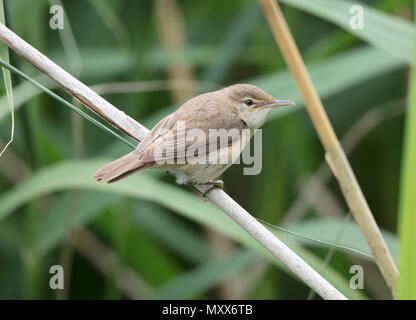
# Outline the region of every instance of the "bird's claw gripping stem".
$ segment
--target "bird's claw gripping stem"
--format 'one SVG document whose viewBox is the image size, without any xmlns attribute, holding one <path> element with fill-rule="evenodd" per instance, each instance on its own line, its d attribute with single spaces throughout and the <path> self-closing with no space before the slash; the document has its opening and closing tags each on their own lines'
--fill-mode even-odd
<svg viewBox="0 0 416 320">
<path fill-rule="evenodd" d="M 224 186 L 224 182 L 221 180 L 217 180 L 215 181 L 209 181 L 203 184 L 209 186 L 209 187 L 203 194 L 204 197 L 206 197 L 208 193 L 215 189 L 215 188 L 219 188 L 219 189 L 223 190 Z"/>
</svg>

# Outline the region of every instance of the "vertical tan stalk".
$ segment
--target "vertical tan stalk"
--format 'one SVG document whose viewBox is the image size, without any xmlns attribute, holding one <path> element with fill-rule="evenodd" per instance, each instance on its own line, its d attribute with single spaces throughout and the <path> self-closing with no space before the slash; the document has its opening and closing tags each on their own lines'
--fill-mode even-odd
<svg viewBox="0 0 416 320">
<path fill-rule="evenodd" d="M 289 68 L 295 79 L 315 128 L 322 143 L 326 151 L 325 157 L 332 171 L 339 183 L 346 201 L 374 256 L 376 262 L 389 288 L 393 293 L 399 274 L 397 267 L 396 267 L 359 185 L 331 124 L 325 110 L 309 75 L 305 65 L 294 40 L 279 6 L 274 0 L 259 0 L 269 25 L 282 54 Z"/>
<path fill-rule="evenodd" d="M 164 48 L 169 55 L 170 60 L 167 66 L 168 70 L 168 78 L 173 82 L 180 80 L 184 80 L 192 83 L 194 79 L 194 73 L 191 64 L 187 61 L 183 55 L 186 48 L 187 44 L 181 11 L 176 1 L 177 0 L 157 0 L 154 5 L 155 22 L 161 43 Z M 194 95 L 194 88 L 189 89 L 177 89 L 172 91 L 174 103 L 178 104 L 182 103 Z"/>
</svg>

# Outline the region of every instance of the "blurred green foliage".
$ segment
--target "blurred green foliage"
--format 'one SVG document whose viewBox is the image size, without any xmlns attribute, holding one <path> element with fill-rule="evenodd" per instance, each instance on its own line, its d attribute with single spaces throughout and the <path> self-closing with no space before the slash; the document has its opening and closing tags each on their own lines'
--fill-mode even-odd
<svg viewBox="0 0 416 320">
<path fill-rule="evenodd" d="M 176 186 L 171 176 L 152 170 L 110 186 L 99 186 L 89 177 L 103 163 L 130 151 L 128 147 L 14 75 L 12 79 L 16 113 L 15 141 L 0 160 L 0 298 L 35 299 L 149 299 L 218 298 L 305 299 L 309 290 L 223 213 L 190 188 Z M 192 68 L 196 85 L 194 94 L 234 83 L 253 83 L 279 98 L 294 100 L 298 106 L 274 111 L 263 129 L 263 169 L 259 176 L 244 176 L 240 165 L 233 166 L 224 174 L 225 190 L 254 216 L 311 238 L 336 243 L 367 253 L 368 249 L 353 221 L 344 218 L 348 211 L 335 180 L 328 175 L 321 146 L 302 104 L 301 96 L 277 49 L 259 5 L 254 1 L 204 1 L 176 0 L 185 32 L 186 46 L 172 53 L 160 39 L 160 22 L 155 17 L 155 1 L 135 0 L 90 1 L 4 0 L 6 23 L 17 34 L 88 85 L 107 83 L 169 80 L 168 68 L 184 61 Z M 364 30 L 352 30 L 349 26 L 351 0 L 281 0 L 285 15 L 337 134 L 353 144 L 349 158 L 366 197 L 394 255 L 399 251 L 396 237 L 399 175 L 402 152 L 404 102 L 407 92 L 407 65 L 413 62 L 414 30 L 410 22 L 412 2 L 403 0 L 362 1 L 366 16 Z M 350 299 L 390 298 L 383 280 L 371 259 L 342 250 L 274 230 L 286 243 Z M 149 128 L 178 105 L 169 88 L 143 89 L 127 93 L 105 93 L 105 98 Z M 69 101 L 71 97 L 12 52 L 10 62 Z M 7 141 L 11 129 L 7 95 L 3 85 L 0 103 L 0 136 L 3 144 Z M 66 290 L 56 291 L 49 289 L 49 267 L 56 264 L 64 265 Z M 352 290 L 349 286 L 350 266 L 361 264 L 365 270 L 365 290 Z M 49 7 L 54 4 L 63 5 L 65 12 L 65 29 L 51 30 Z M 312 176 L 321 183 L 310 186 Z"/>
<path fill-rule="evenodd" d="M 416 256 L 414 246 L 416 239 L 413 229 L 416 224 L 416 218 L 415 214 L 416 206 L 416 199 L 414 196 L 416 185 L 416 70 L 413 63 L 411 71 L 411 78 L 409 82 L 408 105 L 408 111 L 406 115 L 405 135 L 403 153 L 403 162 L 401 174 L 401 185 L 399 215 L 400 226 L 399 230 L 401 249 L 400 254 L 401 277 L 398 288 L 398 296 L 402 299 L 416 299 L 416 277 L 414 273 L 416 265 Z M 413 56 L 413 61 L 416 61 L 416 51 Z"/>
</svg>

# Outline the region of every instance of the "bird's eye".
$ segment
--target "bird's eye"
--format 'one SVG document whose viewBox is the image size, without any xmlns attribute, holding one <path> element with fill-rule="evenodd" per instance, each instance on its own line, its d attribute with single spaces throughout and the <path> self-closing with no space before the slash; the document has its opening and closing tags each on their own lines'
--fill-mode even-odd
<svg viewBox="0 0 416 320">
<path fill-rule="evenodd" d="M 254 104 L 253 100 L 249 99 L 247 99 L 243 102 L 248 106 L 252 106 Z"/>
</svg>

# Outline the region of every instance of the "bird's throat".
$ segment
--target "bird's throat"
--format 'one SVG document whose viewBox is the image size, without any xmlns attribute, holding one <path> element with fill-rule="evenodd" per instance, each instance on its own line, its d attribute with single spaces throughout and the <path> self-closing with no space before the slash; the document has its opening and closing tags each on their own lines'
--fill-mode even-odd
<svg viewBox="0 0 416 320">
<path fill-rule="evenodd" d="M 272 109 L 268 108 L 262 108 L 247 112 L 241 115 L 242 120 L 245 122 L 250 129 L 257 129 L 261 127 L 264 123 L 266 119 L 267 115 L 270 111 Z"/>
</svg>

